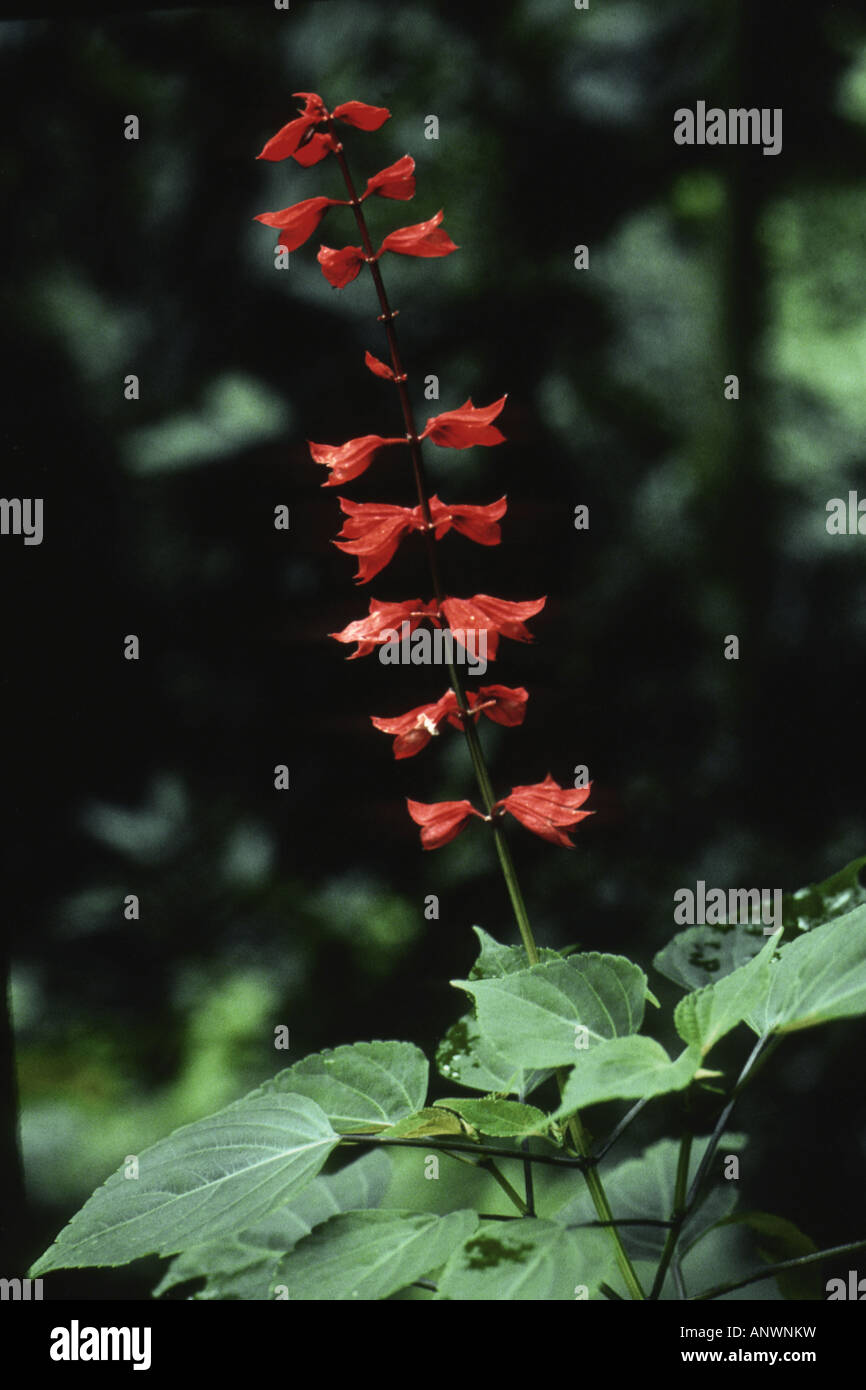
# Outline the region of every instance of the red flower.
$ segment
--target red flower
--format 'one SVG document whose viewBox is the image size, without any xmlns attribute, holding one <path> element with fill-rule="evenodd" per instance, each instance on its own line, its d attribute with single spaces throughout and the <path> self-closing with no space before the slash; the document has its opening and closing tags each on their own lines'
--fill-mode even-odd
<svg viewBox="0 0 866 1390">
<path fill-rule="evenodd" d="M 459 248 L 440 225 L 444 214 L 442 210 L 426 221 L 398 229 L 386 235 L 380 246 L 378 256 L 387 250 L 400 254 L 425 258 L 433 258 L 444 257 Z"/>
<path fill-rule="evenodd" d="M 277 243 L 291 251 L 298 248 L 313 234 L 328 208 L 337 205 L 349 206 L 345 201 L 323 197 L 313 197 L 283 210 L 256 215 L 255 219 L 268 226 L 283 229 Z"/>
<path fill-rule="evenodd" d="M 427 528 L 422 506 L 407 508 L 390 504 L 358 503 L 340 497 L 340 507 L 348 519 L 334 544 L 343 551 L 360 557 L 356 583 L 369 582 L 392 558 L 404 533 Z M 496 545 L 501 538 L 498 523 L 507 506 L 505 497 L 487 506 L 456 505 L 446 507 L 435 494 L 430 500 L 430 510 L 436 536 L 439 540 L 452 527 L 481 544 Z"/>
<path fill-rule="evenodd" d="M 430 499 L 430 509 L 437 540 L 441 539 L 452 526 L 459 532 L 477 543 L 489 546 L 499 544 L 501 540 L 501 533 L 498 522 L 507 510 L 507 500 L 505 496 L 493 503 L 486 505 L 443 504 L 435 494 Z"/>
<path fill-rule="evenodd" d="M 439 731 L 439 725 L 445 720 L 458 729 L 463 725 L 455 693 L 449 689 L 437 702 L 414 708 L 405 714 L 391 719 L 372 717 L 373 726 L 385 733 L 395 737 L 393 748 L 394 757 L 398 760 L 413 756 L 422 750 Z M 481 687 L 477 692 L 467 692 L 467 700 L 476 722 L 482 712 L 495 722 L 503 725 L 516 726 L 522 722 L 529 693 L 523 688 L 512 689 L 502 686 Z"/>
<path fill-rule="evenodd" d="M 368 617 L 353 622 L 340 632 L 328 634 L 343 643 L 358 642 L 358 647 L 347 659 L 352 659 L 369 654 L 377 646 L 391 639 L 404 621 L 408 623 L 410 635 L 425 617 L 438 621 L 438 611 L 435 601 L 425 604 L 419 599 L 393 603 L 370 599 Z"/>
<path fill-rule="evenodd" d="M 390 166 L 368 179 L 365 191 L 361 196 L 361 202 L 373 193 L 389 199 L 402 200 L 410 200 L 415 193 L 415 180 L 414 176 L 415 160 L 407 154 Z"/>
<path fill-rule="evenodd" d="M 375 455 L 381 447 L 405 443 L 404 439 L 367 435 L 350 440 L 339 446 L 331 446 L 307 441 L 313 461 L 324 465 L 331 470 L 329 478 L 322 486 L 331 486 L 338 485 L 357 477 L 366 471 Z"/>
<path fill-rule="evenodd" d="M 495 660 L 500 634 L 518 641 L 531 642 L 533 638 L 524 625 L 524 620 L 540 612 L 546 602 L 546 596 L 534 601 L 514 602 L 503 600 L 484 594 L 479 594 L 470 599 L 447 598 L 443 600 L 442 609 L 451 629 L 457 629 L 468 633 L 474 631 L 486 633 L 487 656 Z"/>
<path fill-rule="evenodd" d="M 421 841 L 424 849 L 434 849 L 446 844 L 458 835 L 471 816 L 481 816 L 466 800 L 426 804 L 420 803 L 407 799 L 408 810 L 413 820 L 421 826 Z"/>
<path fill-rule="evenodd" d="M 306 136 L 301 144 L 292 156 L 298 164 L 304 167 L 310 167 L 318 163 L 336 148 L 336 142 L 330 133 L 324 132 L 315 132 Z"/>
<path fill-rule="evenodd" d="M 393 748 L 394 757 L 399 760 L 415 755 L 425 747 L 432 737 L 438 735 L 440 722 L 457 710 L 456 694 L 450 689 L 439 701 L 414 708 L 405 714 L 391 719 L 371 717 L 374 727 L 387 734 L 395 737 Z"/>
<path fill-rule="evenodd" d="M 493 445 L 504 441 L 504 436 L 492 424 L 504 407 L 507 395 L 487 407 L 475 408 L 470 398 L 458 409 L 429 418 L 421 438 L 429 438 L 438 445 L 447 447 L 464 448 L 476 445 Z"/>
<path fill-rule="evenodd" d="M 356 582 L 360 583 L 369 582 L 392 558 L 405 531 L 413 529 L 415 514 L 418 510 L 389 504 L 367 503 L 356 503 L 341 497 L 339 501 L 342 510 L 348 518 L 334 544 L 343 551 L 358 557 L 359 565 Z"/>
<path fill-rule="evenodd" d="M 294 155 L 307 131 L 327 117 L 327 110 L 318 94 L 297 92 L 293 96 L 305 98 L 305 105 L 300 115 L 282 128 L 275 136 L 268 140 L 257 158 L 272 161 L 277 161 Z"/>
<path fill-rule="evenodd" d="M 569 790 L 562 789 L 549 773 L 541 783 L 517 787 L 493 808 L 503 807 L 531 831 L 552 843 L 568 847 L 574 847 L 573 841 L 559 827 L 573 825 L 594 812 L 578 810 L 589 796 L 590 786 Z"/>
<path fill-rule="evenodd" d="M 350 125 L 368 131 L 376 130 L 389 118 L 390 112 L 387 108 L 371 106 L 357 101 L 343 103 L 330 114 L 318 94 L 299 92 L 293 94 L 306 100 L 300 115 L 285 126 L 267 142 L 257 158 L 275 161 L 294 156 L 300 164 L 307 165 L 317 163 L 335 145 L 328 132 L 315 132 L 306 140 L 309 130 L 330 118 L 341 120 Z M 303 154 L 312 147 L 314 152 Z"/>
<path fill-rule="evenodd" d="M 368 132 L 376 130 L 382 126 L 390 117 L 390 112 L 387 108 L 374 106 L 357 101 L 349 101 L 336 107 L 332 113 L 333 118 L 341 120 L 350 125 Z"/>
<path fill-rule="evenodd" d="M 348 246 L 338 251 L 322 245 L 316 257 L 326 278 L 333 287 L 340 289 L 352 282 L 358 275 L 365 259 L 364 249 L 357 246 Z"/>
<path fill-rule="evenodd" d="M 479 687 L 477 692 L 468 692 L 468 699 L 476 718 L 482 712 L 495 723 L 508 727 L 516 727 L 523 722 L 529 695 L 524 687 L 511 688 L 500 685 Z"/>
<path fill-rule="evenodd" d="M 365 351 L 365 364 L 371 372 L 381 378 L 392 381 L 395 380 L 395 374 L 392 367 L 383 362 L 368 351 Z"/>
</svg>

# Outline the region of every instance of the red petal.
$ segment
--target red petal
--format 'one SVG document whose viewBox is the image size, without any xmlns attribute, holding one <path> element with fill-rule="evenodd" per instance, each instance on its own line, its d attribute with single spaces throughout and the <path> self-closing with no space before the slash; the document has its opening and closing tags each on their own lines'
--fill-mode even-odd
<svg viewBox="0 0 866 1390">
<path fill-rule="evenodd" d="M 454 839 L 461 831 L 471 816 L 479 814 L 467 800 L 428 804 L 420 803 L 407 799 L 408 810 L 412 818 L 421 827 L 421 841 L 424 849 L 435 849 Z"/>
<path fill-rule="evenodd" d="M 572 826 L 594 812 L 578 810 L 589 796 L 590 786 L 565 791 L 548 773 L 543 782 L 514 788 L 510 794 L 499 803 L 532 832 L 552 843 L 568 847 L 574 847 L 573 842 L 559 827 Z"/>
<path fill-rule="evenodd" d="M 459 409 L 429 418 L 421 438 L 430 437 L 434 443 L 447 447 L 464 448 L 478 444 L 491 445 L 503 442 L 505 437 L 491 423 L 501 412 L 508 396 L 504 396 L 487 407 L 474 408 L 470 397 Z"/>
<path fill-rule="evenodd" d="M 404 715 L 391 719 L 372 717 L 372 723 L 379 730 L 395 737 L 393 751 L 395 759 L 404 759 L 420 752 L 438 731 L 438 726 L 456 705 L 456 697 L 453 691 L 448 691 L 438 702 L 414 708 Z"/>
<path fill-rule="evenodd" d="M 337 250 L 321 245 L 317 258 L 328 281 L 334 288 L 343 288 L 357 277 L 364 262 L 365 253 L 361 247 L 350 246 Z"/>
<path fill-rule="evenodd" d="M 397 229 L 386 236 L 379 249 L 379 254 L 387 250 L 400 254 L 419 257 L 434 258 L 446 256 L 459 248 L 439 225 L 444 214 L 440 211 L 425 222 Z"/>
<path fill-rule="evenodd" d="M 337 205 L 346 205 L 344 201 L 323 197 L 314 197 L 282 210 L 256 215 L 255 219 L 270 227 L 283 229 L 278 242 L 291 251 L 301 246 L 315 231 L 328 208 Z"/>
<path fill-rule="evenodd" d="M 366 351 L 364 361 L 369 370 L 379 377 L 389 380 L 395 380 L 395 375 L 393 369 L 368 351 Z"/>
<path fill-rule="evenodd" d="M 332 113 L 334 117 L 343 121 L 354 127 L 367 131 L 373 131 L 381 127 L 391 114 L 387 108 L 374 106 L 357 101 L 349 101 L 336 107 Z"/>
<path fill-rule="evenodd" d="M 302 167 L 310 167 L 318 163 L 327 156 L 327 154 L 335 149 L 336 143 L 332 136 L 326 132 L 315 132 L 310 139 L 301 144 L 291 157 Z"/>
<path fill-rule="evenodd" d="M 362 474 L 369 466 L 376 453 L 381 447 L 403 443 L 401 438 L 386 438 L 374 435 L 369 435 L 350 440 L 339 446 L 331 446 L 308 441 L 311 455 L 314 461 L 324 465 L 333 471 L 323 486 L 339 485 Z"/>
<path fill-rule="evenodd" d="M 524 719 L 529 696 L 525 687 L 511 688 L 500 685 L 492 685 L 479 688 L 477 695 L 478 703 L 484 706 L 481 711 L 493 722 L 508 727 L 520 726 Z M 488 701 L 494 702 L 488 705 Z"/>
<path fill-rule="evenodd" d="M 410 200 L 415 193 L 415 180 L 414 176 L 415 162 L 411 156 L 406 155 L 397 161 L 368 179 L 365 191 L 361 196 L 362 201 L 372 194 L 396 200 Z"/>
<path fill-rule="evenodd" d="M 452 523 L 456 530 L 477 543 L 489 546 L 499 544 L 501 540 L 501 532 L 498 522 L 507 510 L 507 500 L 504 496 L 498 501 L 485 506 L 451 505 L 448 509 Z"/>
<path fill-rule="evenodd" d="M 398 603 L 389 603 L 371 598 L 367 617 L 353 622 L 340 632 L 328 634 L 343 643 L 358 642 L 358 648 L 348 659 L 353 659 L 371 653 L 377 645 L 388 641 L 395 631 L 399 636 L 402 622 L 408 622 L 410 634 L 426 618 L 436 619 L 438 615 L 437 605 L 433 602 L 425 604 L 419 599 L 409 600 Z"/>
<path fill-rule="evenodd" d="M 413 510 L 389 504 L 367 503 L 355 503 L 340 497 L 341 510 L 349 517 L 334 544 L 343 551 L 359 557 L 359 567 L 356 579 L 358 583 L 369 582 L 392 558 L 405 531 L 413 525 Z"/>
<path fill-rule="evenodd" d="M 442 609 L 451 628 L 468 632 L 473 631 L 486 633 L 487 654 L 491 660 L 496 658 L 499 634 L 515 640 L 529 642 L 534 640 L 522 621 L 541 611 L 546 601 L 546 596 L 537 601 L 513 602 L 499 599 L 489 595 L 479 594 L 469 599 L 446 598 L 443 602 Z"/>
<path fill-rule="evenodd" d="M 268 140 L 257 158 L 272 161 L 278 161 L 294 155 L 307 130 L 325 117 L 327 113 L 321 98 L 315 93 L 294 93 L 295 97 L 305 97 L 304 111 Z"/>
</svg>

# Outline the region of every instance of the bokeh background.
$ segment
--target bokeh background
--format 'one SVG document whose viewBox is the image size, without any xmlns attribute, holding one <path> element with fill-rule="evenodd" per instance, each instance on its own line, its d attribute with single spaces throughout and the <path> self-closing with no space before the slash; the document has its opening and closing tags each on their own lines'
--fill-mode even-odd
<svg viewBox="0 0 866 1390">
<path fill-rule="evenodd" d="M 358 483 L 325 491 L 304 442 L 401 431 L 395 393 L 363 368 L 364 349 L 386 355 L 370 278 L 334 292 L 315 263 L 316 246 L 356 240 L 349 211 L 336 210 L 282 272 L 255 213 L 342 189 L 337 167 L 256 162 L 262 143 L 296 113 L 296 90 L 389 106 L 393 117 L 377 134 L 345 134 L 358 182 L 408 151 L 418 162 L 414 202 L 367 204 L 375 235 L 442 209 L 460 253 L 436 262 L 387 257 L 383 265 L 419 416 L 508 394 L 499 448 L 427 452 L 434 488 L 455 502 L 510 497 L 502 547 L 484 550 L 453 534 L 439 548 L 450 592 L 549 598 L 531 647 L 505 642 L 487 678 L 531 690 L 523 729 L 481 729 L 498 789 L 590 768 L 595 816 L 577 828 L 575 851 L 556 850 L 513 824 L 513 849 L 539 941 L 629 953 L 645 966 L 673 932 L 673 892 L 685 885 L 795 887 L 827 876 L 866 850 L 862 649 L 866 622 L 865 537 L 826 534 L 826 501 L 865 486 L 866 20 L 858 3 L 803 7 L 735 0 L 607 0 L 577 12 L 569 0 L 512 0 L 482 5 L 292 0 L 291 8 L 28 7 L 0 23 L 0 173 L 6 232 L 2 294 L 4 495 L 44 497 L 43 545 L 3 537 L 3 922 L 8 935 L 26 1200 L 5 1129 L 11 1268 L 25 1267 L 123 1156 L 232 1099 L 308 1051 L 367 1038 L 412 1038 L 429 1052 L 464 1005 L 450 985 L 474 960 L 473 922 L 508 942 L 517 938 L 492 848 L 477 824 L 445 850 L 423 854 L 403 800 L 472 796 L 470 762 L 456 732 L 402 764 L 368 721 L 438 697 L 447 683 L 436 670 L 354 662 L 327 636 L 366 610 L 368 599 L 427 595 L 424 549 L 416 536 L 369 589 L 353 587 L 354 564 L 329 543 L 340 527 L 337 496 L 413 503 L 403 450 L 386 451 Z M 789 1216 L 822 1245 L 864 1235 L 864 1025 L 855 1021 L 791 1038 L 741 1105 L 743 1204 Z M 674 145 L 672 111 L 696 102 L 784 108 L 783 152 Z M 154 1269 L 52 1275 L 52 1297 L 147 1297 Z M 649 1143 L 678 1122 L 677 1101 L 656 1103 L 629 1143 Z M 715 1065 L 736 1068 L 749 1044 L 741 1029 Z M 426 374 L 440 378 L 439 404 L 422 400 Z M 723 660 L 724 635 L 740 636 L 740 661 Z M 290 1052 L 274 1053 L 275 1025 L 290 1027 Z M 273 767 L 290 766 L 290 791 L 274 791 Z M 139 662 L 122 659 L 128 633 L 142 642 Z M 290 531 L 273 529 L 276 505 L 290 506 Z M 723 399 L 726 374 L 739 375 L 740 400 Z M 574 270 L 575 244 L 589 245 L 590 269 Z M 122 915 L 128 893 L 140 895 L 140 921 Z M 140 400 L 124 399 L 126 374 L 140 376 Z M 126 115 L 140 117 L 140 140 L 123 139 Z M 572 524 L 579 503 L 591 508 L 588 533 Z M 423 917 L 429 893 L 440 896 L 439 921 Z M 439 117 L 439 140 L 424 139 L 427 115 Z M 650 971 L 665 1006 L 677 994 Z M 596 1111 L 600 1131 L 623 1110 Z"/>
</svg>

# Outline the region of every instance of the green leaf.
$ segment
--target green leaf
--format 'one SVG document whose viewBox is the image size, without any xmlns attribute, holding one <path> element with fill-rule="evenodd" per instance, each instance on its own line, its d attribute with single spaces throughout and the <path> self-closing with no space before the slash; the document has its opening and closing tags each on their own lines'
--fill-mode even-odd
<svg viewBox="0 0 866 1390">
<path fill-rule="evenodd" d="M 649 1147 L 639 1157 L 625 1160 L 603 1172 L 604 1184 L 614 1219 L 669 1220 L 672 1211 L 679 1151 L 679 1143 L 666 1139 Z M 678 1246 L 681 1254 L 688 1250 L 723 1217 L 731 1211 L 737 1200 L 736 1183 L 721 1182 L 711 1189 L 686 1221 Z M 666 1237 L 665 1228 L 648 1226 L 621 1226 L 620 1235 L 631 1258 L 658 1259 Z M 572 1227 L 598 1218 L 589 1191 L 579 1190 L 554 1215 L 555 1222 Z M 708 1139 L 693 1142 L 690 1158 L 688 1183 L 693 1180 Z M 725 1133 L 720 1142 L 720 1155 L 744 1148 L 745 1136 Z"/>
<path fill-rule="evenodd" d="M 190 1248 L 174 1259 L 154 1292 L 156 1298 L 176 1285 L 206 1276 L 208 1284 L 196 1297 L 200 1299 L 267 1300 L 270 1296 L 270 1284 L 279 1259 L 317 1226 L 334 1215 L 346 1211 L 379 1206 L 391 1179 L 391 1162 L 383 1150 L 373 1150 L 333 1175 L 316 1177 L 293 1199 L 248 1230 L 214 1244 Z"/>
<path fill-rule="evenodd" d="M 455 1098 L 435 1101 L 435 1107 L 455 1112 L 475 1130 L 492 1137 L 520 1137 L 536 1135 L 546 1138 L 549 1128 L 549 1119 L 543 1112 L 535 1107 L 504 1099 L 494 1098 Z"/>
<path fill-rule="evenodd" d="M 716 1043 L 741 1022 L 766 999 L 769 991 L 771 963 L 778 941 L 778 932 L 768 939 L 760 952 L 747 963 L 734 970 L 715 983 L 687 995 L 679 1001 L 674 1014 L 674 1022 L 679 1035 L 687 1045 L 698 1048 L 700 1057 L 705 1057 Z"/>
<path fill-rule="evenodd" d="M 578 1059 L 569 1074 L 559 1105 L 552 1118 L 560 1119 L 582 1108 L 608 1100 L 648 1098 L 684 1088 L 690 1083 L 700 1065 L 700 1050 L 695 1046 L 688 1047 L 673 1062 L 663 1047 L 653 1039 L 640 1035 L 630 1035 L 593 1043 L 584 1051 L 574 1054 Z"/>
<path fill-rule="evenodd" d="M 480 943 L 479 955 L 469 974 L 469 979 L 494 978 L 524 970 L 530 966 L 524 946 L 512 946 L 502 945 L 480 927 L 476 926 L 472 928 Z M 563 958 L 561 953 L 548 948 L 540 948 L 539 955 L 541 962 Z"/>
<path fill-rule="evenodd" d="M 723 923 L 690 927 L 679 933 L 654 957 L 653 964 L 658 971 L 676 984 L 690 991 L 698 990 L 711 983 L 716 983 L 745 964 L 761 951 L 767 940 L 762 924 L 733 924 Z"/>
<path fill-rule="evenodd" d="M 590 1040 L 613 1037 L 638 1031 L 643 1017 L 647 982 L 643 971 L 624 957 L 590 953 L 547 962 L 498 978 L 451 982 L 474 997 L 478 1022 L 483 1037 L 516 1066 L 553 1067 L 574 1062 L 580 1029 L 587 1029 Z"/>
<path fill-rule="evenodd" d="M 494 1091 L 526 1096 L 536 1089 L 552 1074 L 550 1069 L 523 1070 L 501 1055 L 488 1039 L 484 1038 L 473 1014 L 466 1014 L 449 1029 L 437 1050 L 436 1059 L 439 1072 L 447 1081 L 483 1092 Z"/>
<path fill-rule="evenodd" d="M 817 1252 L 818 1246 L 791 1221 L 768 1213 L 751 1211 L 725 1217 L 717 1225 L 722 1226 L 737 1224 L 745 1225 L 758 1235 L 758 1256 L 770 1265 Z M 785 1299 L 817 1301 L 825 1298 L 820 1264 L 810 1266 L 780 1272 L 775 1277 L 780 1292 Z"/>
<path fill-rule="evenodd" d="M 471 1301 L 488 1300 L 574 1300 L 578 1287 L 585 1285 L 590 1295 L 597 1293 L 599 1284 L 608 1278 L 614 1266 L 609 1238 L 601 1231 L 568 1232 L 555 1222 L 529 1218 L 509 1223 L 484 1223 L 451 1256 L 438 1282 L 437 1300 Z"/>
<path fill-rule="evenodd" d="M 782 903 L 783 926 L 803 931 L 822 925 L 866 902 L 866 855 L 850 863 L 840 871 L 822 882 L 801 888 L 790 894 L 783 894 Z"/>
<path fill-rule="evenodd" d="M 465 1130 L 457 1116 L 444 1110 L 439 1110 L 433 1107 L 425 1107 L 414 1114 L 405 1118 L 381 1134 L 381 1138 L 411 1138 L 442 1135 L 465 1137 Z"/>
<path fill-rule="evenodd" d="M 268 1092 L 302 1094 L 316 1102 L 328 1117 L 333 1127 L 340 1133 L 367 1131 L 390 1125 L 423 1107 L 426 1099 L 429 1067 L 424 1054 L 412 1043 L 376 1041 L 343 1046 L 307 1056 L 265 1084 Z"/>
<path fill-rule="evenodd" d="M 264 1218 L 312 1180 L 339 1139 L 320 1107 L 304 1096 L 271 1094 L 259 1089 L 216 1114 L 181 1128 L 140 1154 L 138 1179 L 125 1178 L 123 1170 L 114 1173 L 90 1198 L 31 1269 L 34 1277 L 56 1268 L 122 1264 L 148 1254 L 168 1254 L 230 1236 Z"/>
<path fill-rule="evenodd" d="M 355 1212 L 333 1217 L 298 1244 L 294 1251 L 279 1262 L 272 1286 L 273 1297 L 307 1301 L 383 1300 L 445 1264 L 454 1248 L 462 1243 L 478 1223 L 475 1211 L 458 1211 L 445 1216 L 388 1210 Z"/>
<path fill-rule="evenodd" d="M 784 1033 L 814 1026 L 835 1019 L 866 1013 L 866 905 L 862 905 L 822 926 L 813 928 L 782 947 L 777 960 L 771 964 L 769 993 L 765 1001 L 750 1012 L 747 1022 L 760 1035 L 771 1032 Z"/>
</svg>

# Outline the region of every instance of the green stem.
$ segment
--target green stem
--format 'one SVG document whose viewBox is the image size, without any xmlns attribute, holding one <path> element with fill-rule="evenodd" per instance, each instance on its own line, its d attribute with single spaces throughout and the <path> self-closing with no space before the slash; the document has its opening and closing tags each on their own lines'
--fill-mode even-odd
<svg viewBox="0 0 866 1390">
<path fill-rule="evenodd" d="M 692 1134 L 687 1130 L 681 1138 L 675 1182 L 673 1209 L 671 1215 L 671 1223 L 649 1297 L 652 1301 L 658 1299 L 664 1286 L 665 1278 L 677 1244 L 687 1213 L 687 1183 L 692 1144 Z"/>
<path fill-rule="evenodd" d="M 582 1171 L 593 1162 L 584 1158 L 532 1153 L 481 1144 L 467 1140 L 455 1140 L 445 1137 L 440 1140 L 429 1136 L 425 1138 L 382 1137 L 369 1135 L 347 1134 L 341 1137 L 340 1144 L 386 1147 L 395 1146 L 423 1148 L 442 1152 L 469 1153 L 480 1159 L 488 1157 L 514 1160 L 518 1163 L 533 1163 Z"/>
<path fill-rule="evenodd" d="M 483 1166 L 491 1175 L 517 1208 L 522 1217 L 529 1214 L 527 1206 L 516 1190 L 497 1166 L 495 1162 L 491 1157 Z"/>
<path fill-rule="evenodd" d="M 394 326 L 395 312 L 391 308 L 366 224 L 361 201 L 355 188 L 341 142 L 329 119 L 326 126 L 334 139 L 336 157 L 343 176 L 381 309 L 380 320 L 385 328 L 395 380 L 399 394 L 419 503 L 426 525 L 424 533 L 435 598 L 440 609 L 446 594 L 441 579 L 420 441 L 406 384 L 407 377 L 400 357 Z M 539 956 L 508 844 L 495 815 L 496 800 L 474 719 L 471 714 L 460 672 L 453 663 L 448 663 L 448 670 L 486 814 L 490 820 L 498 856 L 529 965 L 537 964 Z M 615 1225 L 610 1230 L 620 1271 L 633 1298 L 643 1299 L 644 1293 Z M 582 1170 L 600 1220 L 611 1221 L 612 1217 L 600 1176 L 593 1166 Z M 579 1117 L 576 1113 L 568 1123 L 577 1152 L 586 1159 L 589 1149 Z M 559 1071 L 560 1092 L 565 1083 Z"/>
<path fill-rule="evenodd" d="M 804 1256 L 794 1258 L 769 1266 L 762 1270 L 751 1274 L 741 1279 L 716 1286 L 692 1297 L 689 1301 L 703 1301 L 715 1298 L 786 1271 L 815 1264 L 827 1259 L 866 1249 L 866 1239 L 830 1248 Z"/>
</svg>

